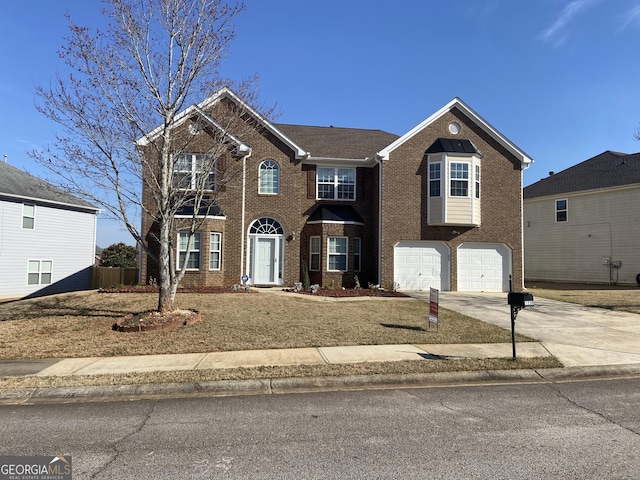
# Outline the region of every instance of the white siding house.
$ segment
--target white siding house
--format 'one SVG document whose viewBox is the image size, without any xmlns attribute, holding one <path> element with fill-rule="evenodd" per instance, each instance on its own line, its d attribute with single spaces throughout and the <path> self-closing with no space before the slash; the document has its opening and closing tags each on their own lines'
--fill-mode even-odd
<svg viewBox="0 0 640 480">
<path fill-rule="evenodd" d="M 625 154 L 607 151 L 575 166 L 550 176 L 524 189 L 524 236 L 525 278 L 530 281 L 537 280 L 605 284 L 637 284 L 640 272 L 640 176 L 640 154 Z"/>
<path fill-rule="evenodd" d="M 0 163 L 0 298 L 19 298 L 32 295 L 41 295 L 86 289 L 90 288 L 90 268 L 94 261 L 97 218 L 98 209 L 86 202 L 70 195 L 6 163 Z"/>
</svg>

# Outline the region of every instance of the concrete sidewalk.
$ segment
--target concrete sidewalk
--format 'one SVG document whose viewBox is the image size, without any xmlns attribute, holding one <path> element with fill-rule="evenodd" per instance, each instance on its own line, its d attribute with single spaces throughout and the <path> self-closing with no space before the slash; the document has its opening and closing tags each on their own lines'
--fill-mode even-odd
<svg viewBox="0 0 640 480">
<path fill-rule="evenodd" d="M 205 353 L 132 356 L 75 358 L 39 361 L 23 361 L 16 365 L 15 361 L 0 362 L 0 376 L 13 376 L 32 375 L 41 377 L 54 376 L 142 373 L 148 372 L 189 370 L 222 369 L 245 367 L 300 365 L 317 365 L 346 364 L 368 362 L 388 362 L 410 360 L 442 360 L 456 358 L 483 358 L 512 357 L 512 344 L 463 344 L 440 345 L 430 344 L 428 345 L 386 345 L 352 346 L 240 351 Z M 517 344 L 518 357 L 538 357 L 551 355 L 540 343 L 531 342 Z"/>
</svg>

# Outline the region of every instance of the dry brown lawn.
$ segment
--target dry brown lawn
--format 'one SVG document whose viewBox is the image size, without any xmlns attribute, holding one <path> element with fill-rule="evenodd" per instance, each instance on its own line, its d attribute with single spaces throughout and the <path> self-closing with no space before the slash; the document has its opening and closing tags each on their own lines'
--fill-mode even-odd
<svg viewBox="0 0 640 480">
<path fill-rule="evenodd" d="M 315 300 L 303 295 L 266 293 L 178 294 L 177 301 L 178 308 L 197 308 L 202 314 L 202 321 L 191 326 L 170 330 L 136 333 L 122 333 L 111 330 L 112 324 L 124 315 L 154 309 L 158 295 L 146 293 L 101 293 L 90 291 L 0 303 L 0 359 L 81 357 L 185 353 L 348 345 L 385 344 L 476 343 L 510 342 L 510 331 L 440 308 L 439 330 L 427 325 L 428 303 L 409 299 L 374 299 Z M 517 341 L 527 341 L 526 337 L 518 337 Z"/>
<path fill-rule="evenodd" d="M 598 285 L 540 282 L 527 282 L 526 286 L 529 292 L 533 293 L 534 297 L 539 296 L 545 298 L 588 306 L 604 308 L 617 311 L 622 311 L 640 314 L 640 291 L 639 287 L 606 285 Z"/>
</svg>

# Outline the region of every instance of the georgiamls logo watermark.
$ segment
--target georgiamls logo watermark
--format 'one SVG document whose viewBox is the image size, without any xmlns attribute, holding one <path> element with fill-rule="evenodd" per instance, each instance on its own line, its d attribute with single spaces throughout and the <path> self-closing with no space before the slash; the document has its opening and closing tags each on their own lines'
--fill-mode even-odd
<svg viewBox="0 0 640 480">
<path fill-rule="evenodd" d="M 0 480 L 72 480 L 72 460 L 70 455 L 65 456 L 0 456 Z"/>
</svg>

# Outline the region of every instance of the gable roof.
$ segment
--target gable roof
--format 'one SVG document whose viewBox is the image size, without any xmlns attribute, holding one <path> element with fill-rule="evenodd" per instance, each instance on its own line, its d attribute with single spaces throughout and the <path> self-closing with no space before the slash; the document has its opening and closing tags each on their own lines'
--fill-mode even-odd
<svg viewBox="0 0 640 480">
<path fill-rule="evenodd" d="M 4 162 L 0 162 L 0 197 L 6 197 L 13 198 L 19 201 L 39 201 L 64 206 L 77 207 L 98 212 L 99 208 L 60 189 L 9 164 Z"/>
<path fill-rule="evenodd" d="M 460 99 L 456 97 L 436 112 L 392 143 L 378 153 L 379 157 L 384 160 L 388 160 L 391 152 L 397 148 L 447 113 L 454 109 L 458 109 L 460 111 L 511 153 L 520 160 L 522 166 L 530 165 L 534 160 L 510 141 L 467 105 Z"/>
<path fill-rule="evenodd" d="M 336 159 L 363 159 L 374 156 L 378 151 L 397 139 L 398 135 L 380 130 L 370 130 L 364 129 L 297 125 L 285 124 L 274 124 L 275 127 L 304 148 L 313 158 Z"/>
<path fill-rule="evenodd" d="M 273 124 L 240 98 L 228 87 L 225 87 L 220 90 L 203 101 L 196 105 L 192 105 L 176 115 L 173 124 L 174 127 L 178 126 L 186 121 L 195 114 L 201 117 L 206 109 L 225 98 L 229 98 L 234 102 L 239 105 L 269 131 L 287 145 L 294 151 L 296 158 L 304 158 L 308 156 L 308 153 L 276 128 Z M 152 141 L 157 138 L 162 130 L 162 124 L 150 132 L 137 140 L 136 144 L 140 146 L 148 145 Z M 235 144 L 240 142 L 229 132 L 225 132 L 231 137 L 233 137 Z M 215 124 L 216 127 L 223 129 L 219 125 Z M 207 122 L 210 119 L 206 118 Z"/>
<path fill-rule="evenodd" d="M 524 199 L 582 191 L 615 187 L 640 183 L 640 153 L 628 154 L 610 151 L 606 151 L 600 154 L 562 171 L 552 175 L 524 188 L 523 195 Z"/>
</svg>

